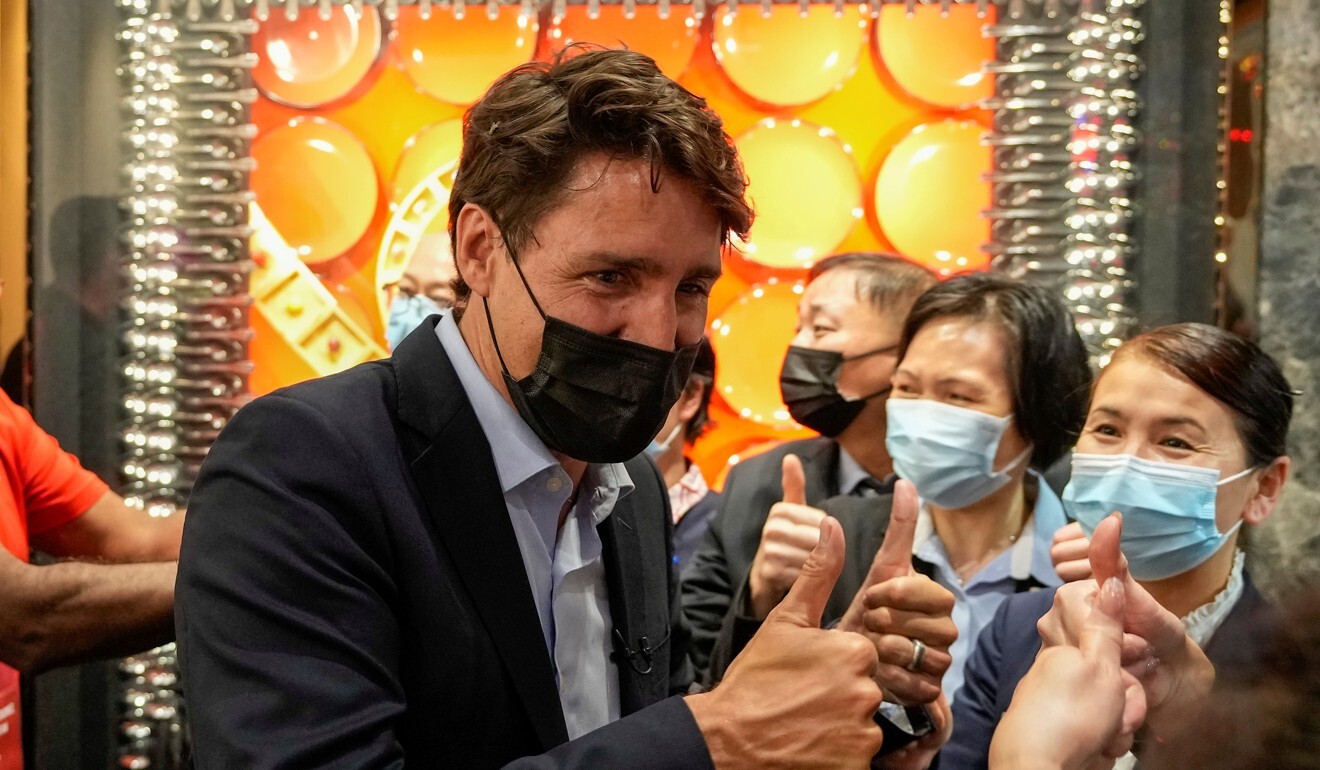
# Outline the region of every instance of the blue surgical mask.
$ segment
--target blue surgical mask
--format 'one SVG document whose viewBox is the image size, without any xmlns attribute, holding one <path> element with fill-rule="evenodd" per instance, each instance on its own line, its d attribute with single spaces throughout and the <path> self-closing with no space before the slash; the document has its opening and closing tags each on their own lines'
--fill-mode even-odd
<svg viewBox="0 0 1320 770">
<path fill-rule="evenodd" d="M 669 451 L 675 438 L 677 437 L 681 425 L 675 425 L 675 427 L 663 442 L 659 442 L 653 439 L 644 451 L 650 457 L 654 460 L 657 460 Z"/>
<path fill-rule="evenodd" d="M 1253 467 L 1221 480 L 1216 469 L 1146 460 L 1132 455 L 1073 454 L 1071 478 L 1061 497 L 1068 513 L 1080 523 L 1089 537 L 1102 520 L 1117 510 L 1124 516 L 1120 548 L 1128 559 L 1131 575 L 1140 580 L 1158 580 L 1184 573 L 1205 562 L 1222 547 L 1241 524 L 1241 519 L 1226 533 L 1220 533 L 1216 521 L 1217 487 L 1249 474 Z"/>
<path fill-rule="evenodd" d="M 925 399 L 903 399 L 891 397 L 887 403 L 887 432 L 886 443 L 896 475 L 911 482 L 922 500 L 944 509 L 960 509 L 975 504 L 1010 483 L 1012 471 L 1030 457 L 1031 446 L 997 472 L 993 464 L 1003 435 L 1013 417 L 998 417 L 981 412 Z"/>
<path fill-rule="evenodd" d="M 395 349 L 409 333 L 415 329 L 423 320 L 433 314 L 445 312 L 446 308 L 427 296 L 419 294 L 411 295 L 398 293 L 391 304 L 385 337 L 391 350 Z"/>
</svg>

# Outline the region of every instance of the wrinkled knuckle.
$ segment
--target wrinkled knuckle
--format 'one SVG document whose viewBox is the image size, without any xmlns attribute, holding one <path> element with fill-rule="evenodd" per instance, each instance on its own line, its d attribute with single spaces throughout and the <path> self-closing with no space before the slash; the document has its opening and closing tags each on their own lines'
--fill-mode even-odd
<svg viewBox="0 0 1320 770">
<path fill-rule="evenodd" d="M 840 643 L 842 655 L 845 659 L 853 662 L 860 666 L 870 667 L 874 665 L 877 660 L 877 652 L 873 643 L 863 635 L 850 633 L 845 633 Z"/>
<path fill-rule="evenodd" d="M 958 629 L 951 619 L 947 619 L 945 622 L 940 624 L 933 634 L 936 645 L 947 647 L 952 645 L 957 641 L 959 634 Z"/>
</svg>

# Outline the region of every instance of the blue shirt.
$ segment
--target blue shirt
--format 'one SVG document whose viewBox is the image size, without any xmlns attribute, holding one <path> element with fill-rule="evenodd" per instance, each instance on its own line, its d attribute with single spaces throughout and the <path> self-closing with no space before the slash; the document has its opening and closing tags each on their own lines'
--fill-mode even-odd
<svg viewBox="0 0 1320 770">
<path fill-rule="evenodd" d="M 922 506 L 914 538 L 914 556 L 932 566 L 935 580 L 954 594 L 956 600 L 952 616 L 959 633 L 958 638 L 950 649 L 952 664 L 943 677 L 943 688 L 951 705 L 964 681 L 964 667 L 982 630 L 989 624 L 1002 601 L 1019 590 L 1025 580 L 1046 588 L 1057 586 L 1063 582 L 1056 573 L 1049 553 L 1054 533 L 1067 523 L 1061 501 L 1036 471 L 1027 471 L 1036 479 L 1037 499 L 1030 519 L 1015 542 L 964 583 L 960 581 L 935 530 L 929 510 Z"/>
<path fill-rule="evenodd" d="M 616 503 L 634 488 L 623 464 L 589 464 L 581 482 L 581 490 L 561 530 L 558 516 L 573 492 L 572 481 L 547 447 L 482 373 L 461 335 L 451 313 L 445 313 L 435 330 L 473 407 L 491 449 L 503 495 L 527 573 L 548 652 L 555 670 L 560 700 L 570 740 L 620 718 L 620 708 L 617 664 L 610 659 L 612 623 L 600 539 L 596 528 L 612 511 Z"/>
</svg>

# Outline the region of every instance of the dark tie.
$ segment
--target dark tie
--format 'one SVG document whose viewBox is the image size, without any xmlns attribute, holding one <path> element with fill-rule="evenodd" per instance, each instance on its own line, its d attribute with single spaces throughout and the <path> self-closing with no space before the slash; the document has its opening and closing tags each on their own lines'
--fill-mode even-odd
<svg viewBox="0 0 1320 770">
<path fill-rule="evenodd" d="M 857 483 L 850 494 L 857 497 L 866 498 L 874 498 L 892 492 L 892 487 L 876 480 L 868 476 Z"/>
</svg>

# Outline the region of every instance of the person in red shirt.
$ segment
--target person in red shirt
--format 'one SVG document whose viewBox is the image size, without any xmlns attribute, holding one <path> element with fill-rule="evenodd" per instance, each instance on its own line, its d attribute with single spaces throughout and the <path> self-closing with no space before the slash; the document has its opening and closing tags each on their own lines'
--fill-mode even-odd
<svg viewBox="0 0 1320 770">
<path fill-rule="evenodd" d="M 58 665 L 149 649 L 173 639 L 173 590 L 183 516 L 158 518 L 131 507 L 39 427 L 28 413 L 0 392 L 0 770 L 21 768 L 18 692 L 19 673 L 32 674 Z M 40 567 L 28 564 L 32 548 L 54 556 L 58 562 Z"/>
</svg>

